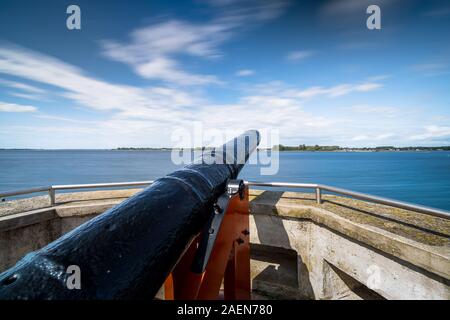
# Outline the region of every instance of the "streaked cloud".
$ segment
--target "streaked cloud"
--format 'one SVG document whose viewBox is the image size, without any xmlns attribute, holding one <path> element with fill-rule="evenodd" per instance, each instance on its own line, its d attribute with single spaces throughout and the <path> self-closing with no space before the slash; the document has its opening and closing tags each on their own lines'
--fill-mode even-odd
<svg viewBox="0 0 450 320">
<path fill-rule="evenodd" d="M 428 62 L 430 63 L 425 63 L 413 65 L 409 68 L 412 70 L 418 73 L 420 73 L 427 76 L 432 76 L 444 74 L 449 72 L 450 67 L 449 63 L 445 62 Z"/>
<path fill-rule="evenodd" d="M 210 4 L 212 8 L 219 9 L 219 14 L 216 20 L 231 22 L 237 25 L 241 25 L 246 22 L 250 22 L 253 24 L 258 24 L 266 22 L 266 21 L 275 19 L 284 13 L 289 5 L 289 0 L 207 0 L 206 2 Z"/>
<path fill-rule="evenodd" d="M 37 94 L 42 94 L 46 92 L 45 90 L 31 85 L 9 80 L 0 79 L 0 85 L 6 86 L 12 88 L 21 90 L 27 92 Z"/>
<path fill-rule="evenodd" d="M 285 98 L 301 99 L 304 103 L 305 100 L 316 98 L 337 98 L 354 93 L 374 91 L 383 87 L 382 82 L 366 81 L 355 83 L 343 83 L 328 87 L 320 86 L 316 86 L 300 88 L 277 81 L 256 85 L 246 90 L 251 93 L 262 93 L 274 95 Z"/>
<path fill-rule="evenodd" d="M 101 111 L 132 112 L 144 112 L 151 113 L 154 121 L 171 121 L 179 117 L 182 112 L 180 108 L 194 104 L 194 98 L 190 93 L 177 89 L 161 87 L 138 87 L 107 82 L 88 75 L 82 70 L 55 58 L 32 51 L 17 47 L 1 47 L 0 52 L 0 72 L 49 85 L 56 87 L 61 91 L 59 94 L 79 105 Z"/>
<path fill-rule="evenodd" d="M 338 45 L 337 48 L 341 50 L 362 50 L 373 49 L 380 46 L 380 43 L 362 40 L 352 41 L 351 39 L 350 41 L 346 41 Z"/>
<path fill-rule="evenodd" d="M 367 80 L 373 82 L 377 81 L 381 81 L 387 79 L 391 77 L 391 75 L 387 74 L 382 74 L 380 75 L 372 76 L 367 78 Z"/>
<path fill-rule="evenodd" d="M 81 69 L 55 58 L 22 48 L 0 48 L 0 72 L 59 88 L 61 96 L 78 105 L 105 113 L 109 119 L 95 122 L 82 122 L 65 117 L 48 114 L 38 115 L 40 119 L 60 120 L 71 126 L 64 129 L 69 133 L 72 126 L 75 134 L 81 134 L 86 127 L 86 133 L 95 132 L 95 136 L 108 135 L 112 140 L 122 141 L 127 137 L 141 141 L 147 139 L 149 131 L 154 135 L 166 131 L 175 126 L 198 121 L 204 123 L 206 128 L 213 129 L 238 128 L 247 129 L 251 127 L 260 128 L 264 127 L 283 128 L 283 132 L 294 134 L 299 124 L 310 129 L 326 126 L 333 122 L 329 119 L 314 116 L 303 110 L 299 97 L 287 97 L 263 94 L 244 95 L 232 104 L 222 104 L 210 101 L 199 95 L 168 87 L 151 87 L 145 88 L 111 83 L 89 75 Z M 289 120 L 300 116 L 299 120 L 293 122 Z M 40 127 L 40 132 L 49 132 Z"/>
<path fill-rule="evenodd" d="M 353 113 L 366 114 L 371 114 L 377 116 L 388 117 L 392 117 L 390 118 L 397 116 L 399 113 L 399 109 L 394 107 L 380 106 L 376 106 L 364 104 L 360 104 L 358 105 L 354 105 L 347 109 Z"/>
<path fill-rule="evenodd" d="M 332 1 L 328 1 L 322 6 L 321 11 L 322 15 L 337 16 L 346 16 L 347 19 L 353 16 L 354 18 L 354 13 L 359 12 L 364 16 L 366 12 L 366 8 L 370 5 L 375 4 L 381 7 L 385 7 L 399 1 L 391 0 L 379 0 L 375 1 L 371 0 L 334 0 Z"/>
<path fill-rule="evenodd" d="M 38 101 L 47 100 L 47 94 L 46 90 L 24 83 L 2 79 L 0 79 L 0 86 L 6 87 L 10 89 L 7 93 L 11 96 L 29 100 L 34 100 Z"/>
<path fill-rule="evenodd" d="M 255 71 L 253 70 L 245 69 L 241 69 L 243 70 L 239 70 L 234 74 L 237 76 L 241 77 L 250 76 L 255 74 Z"/>
<path fill-rule="evenodd" d="M 227 37 L 226 32 L 230 27 L 218 24 L 202 25 L 198 25 L 176 20 L 174 20 L 155 24 L 142 28 L 136 30 L 131 33 L 129 42 L 122 43 L 114 41 L 103 41 L 103 49 L 105 56 L 114 60 L 125 63 L 131 66 L 136 73 L 144 78 L 155 79 L 186 85 L 195 85 L 220 82 L 215 76 L 195 74 L 185 71 L 174 58 L 175 55 L 184 54 L 198 57 L 209 58 L 220 56 L 217 45 Z"/>
<path fill-rule="evenodd" d="M 424 127 L 424 132 L 421 133 L 416 135 L 411 136 L 412 141 L 413 140 L 432 140 L 445 138 L 446 139 L 450 139 L 450 127 L 448 126 L 443 126 L 432 125 Z"/>
<path fill-rule="evenodd" d="M 365 142 L 370 141 L 374 141 L 378 143 L 381 141 L 387 141 L 392 138 L 395 137 L 395 134 L 391 133 L 383 133 L 385 134 L 371 135 L 358 135 L 352 138 L 351 140 L 354 141 L 363 141 Z"/>
<path fill-rule="evenodd" d="M 316 52 L 312 50 L 300 50 L 296 51 L 293 51 L 289 53 L 286 55 L 286 59 L 292 62 L 297 62 L 313 56 Z"/>
<path fill-rule="evenodd" d="M 340 84 L 335 86 L 329 87 L 324 87 L 318 86 L 312 87 L 305 89 L 300 90 L 294 89 L 287 90 L 285 94 L 296 97 L 308 99 L 323 96 L 331 98 L 335 98 L 356 92 L 366 92 L 375 90 L 382 87 L 382 84 L 373 82 L 362 82 L 364 83 L 352 84 Z"/>
<path fill-rule="evenodd" d="M 104 56 L 113 60 L 127 64 L 139 75 L 144 78 L 161 80 L 179 85 L 193 85 L 220 84 L 221 82 L 216 76 L 212 75 L 194 73 L 176 60 L 181 56 L 186 55 L 196 58 L 209 59 L 221 57 L 223 54 L 219 47 L 222 43 L 230 38 L 238 28 L 241 32 L 246 26 L 272 19 L 280 15 L 285 7 L 285 1 L 272 1 L 268 0 L 252 1 L 247 0 L 238 3 L 234 1 L 211 1 L 210 4 L 221 8 L 220 14 L 209 21 L 201 24 L 174 19 L 149 25 L 132 31 L 129 37 L 129 41 L 123 42 L 108 40 L 102 42 Z"/>
<path fill-rule="evenodd" d="M 24 99 L 31 100 L 42 101 L 47 99 L 44 96 L 37 94 L 26 93 L 20 92 L 7 91 L 6 93 L 13 97 L 16 97 Z"/>
<path fill-rule="evenodd" d="M 433 17 L 445 17 L 449 15 L 450 15 L 450 6 L 446 6 L 448 7 L 441 7 L 430 10 L 423 13 L 424 16 Z"/>
<path fill-rule="evenodd" d="M 33 106 L 26 105 L 22 105 L 13 103 L 0 102 L 0 112 L 22 113 L 32 112 L 36 112 L 37 110 L 37 108 Z"/>
<path fill-rule="evenodd" d="M 239 131 L 245 130 L 249 128 L 262 128 L 278 129 L 283 137 L 295 136 L 297 137 L 301 134 L 312 137 L 317 137 L 332 129 L 338 120 L 321 116 L 315 115 L 308 111 L 298 99 L 270 95 L 261 93 L 260 95 L 251 95 L 241 97 L 236 103 L 224 105 L 213 104 L 204 106 L 199 112 L 198 117 L 204 125 L 210 129 L 219 128 L 232 128 Z M 298 128 L 302 128 L 300 134 Z"/>
<path fill-rule="evenodd" d="M 51 114 L 38 114 L 39 119 L 58 120 L 65 124 L 52 124 L 52 129 L 40 125 L 29 128 L 37 127 L 33 134 L 47 134 L 60 130 L 80 139 L 95 136 L 99 147 L 102 143 L 109 148 L 112 142 L 122 145 L 130 145 L 130 140 L 137 143 L 132 145 L 152 145 L 166 141 L 163 145 L 171 143 L 160 136 L 164 132 L 170 132 L 170 128 L 198 121 L 204 123 L 206 129 L 229 129 L 268 128 L 279 129 L 285 137 L 298 137 L 298 127 L 302 128 L 302 136 L 319 140 L 335 131 L 339 126 L 339 119 L 322 116 L 313 114 L 304 104 L 307 99 L 315 97 L 336 97 L 356 92 L 366 92 L 382 87 L 379 83 L 364 82 L 352 84 L 344 84 L 328 87 L 301 88 L 283 87 L 281 83 L 268 83 L 273 87 L 271 91 L 263 87 L 255 88 L 253 93 L 241 95 L 235 103 L 225 104 L 212 101 L 196 93 L 168 87 L 140 87 L 112 83 L 90 76 L 83 70 L 53 57 L 17 47 L 2 47 L 0 51 L 0 72 L 26 80 L 52 86 L 58 89 L 58 94 L 74 104 L 105 113 L 106 119 L 89 122 Z M 8 108 L 18 110 L 17 106 Z M 79 142 L 73 145 L 79 146 Z"/>
<path fill-rule="evenodd" d="M 84 124 L 94 124 L 95 122 L 94 123 L 90 121 L 73 119 L 71 118 L 61 116 L 51 115 L 43 113 L 42 113 L 35 115 L 36 118 L 43 119 L 61 121 L 73 123 Z"/>
</svg>

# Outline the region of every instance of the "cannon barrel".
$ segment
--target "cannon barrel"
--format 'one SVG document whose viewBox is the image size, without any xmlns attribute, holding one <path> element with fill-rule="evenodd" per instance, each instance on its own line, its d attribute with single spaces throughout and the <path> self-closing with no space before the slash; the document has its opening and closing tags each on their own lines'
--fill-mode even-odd
<svg viewBox="0 0 450 320">
<path fill-rule="evenodd" d="M 152 299 L 187 248 L 196 236 L 200 233 L 210 217 L 214 203 L 225 190 L 227 179 L 235 179 L 246 162 L 259 143 L 260 138 L 258 131 L 247 131 L 217 149 L 202 153 L 202 157 L 185 167 L 157 180 L 150 186 L 116 206 L 80 226 L 39 250 L 28 254 L 13 267 L 0 275 L 0 299 Z M 70 265 L 79 267 L 81 288 L 69 288 L 67 284 L 73 274 L 67 271 Z"/>
</svg>

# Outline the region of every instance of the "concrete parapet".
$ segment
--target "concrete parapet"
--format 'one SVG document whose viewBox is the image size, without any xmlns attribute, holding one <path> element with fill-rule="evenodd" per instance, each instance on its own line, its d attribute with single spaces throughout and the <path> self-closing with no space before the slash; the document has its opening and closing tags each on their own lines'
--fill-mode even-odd
<svg viewBox="0 0 450 320">
<path fill-rule="evenodd" d="M 450 221 L 414 212 L 332 195 L 323 195 L 323 204 L 317 204 L 312 194 L 305 193 L 250 190 L 251 201 L 252 285 L 254 292 L 270 298 L 289 299 L 450 299 Z M 49 207 L 46 196 L 8 202 L 0 204 L 0 271 L 10 267 L 26 253 L 38 249 L 79 225 L 136 193 L 140 189 L 127 189 L 57 194 L 57 205 Z"/>
</svg>

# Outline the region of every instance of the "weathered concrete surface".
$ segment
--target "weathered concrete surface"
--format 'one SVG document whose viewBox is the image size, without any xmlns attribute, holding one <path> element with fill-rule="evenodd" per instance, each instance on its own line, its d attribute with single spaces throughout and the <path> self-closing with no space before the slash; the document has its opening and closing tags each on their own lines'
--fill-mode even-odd
<svg viewBox="0 0 450 320">
<path fill-rule="evenodd" d="M 309 299 L 309 297 L 303 294 L 299 289 L 297 269 L 297 252 L 290 250 L 268 246 L 253 244 L 251 246 L 251 267 L 252 289 L 253 293 L 260 293 L 261 295 L 271 299 Z"/>
<path fill-rule="evenodd" d="M 268 192 L 253 190 L 252 195 L 251 209 L 253 214 L 271 214 L 288 218 L 307 219 L 333 230 L 399 258 L 403 258 L 447 278 L 450 278 L 450 269 L 448 264 L 450 255 L 450 220 L 413 212 L 336 196 L 324 195 L 324 204 L 318 205 L 310 195 L 291 192 Z"/>
<path fill-rule="evenodd" d="M 299 280 L 302 292 L 310 292 L 310 297 L 318 299 L 336 298 L 352 289 L 356 284 L 349 285 L 340 276 L 340 272 L 360 284 L 359 289 L 369 286 L 372 290 L 365 290 L 368 295 L 378 294 L 389 299 L 449 299 L 450 260 L 449 241 L 450 224 L 448 220 L 428 216 L 424 217 L 420 214 L 366 203 L 361 201 L 325 195 L 323 205 L 318 205 L 310 195 L 288 192 L 266 192 L 254 190 L 252 194 L 251 211 L 251 242 L 296 250 L 299 256 Z M 407 222 L 406 217 L 410 218 L 411 222 Z"/>
<path fill-rule="evenodd" d="M 324 203 L 318 206 L 312 194 L 251 190 L 252 285 L 255 293 L 272 298 L 307 299 L 450 299 L 450 221 L 408 211 L 336 196 L 323 195 Z M 140 189 L 130 189 L 57 194 L 57 205 L 49 208 L 48 197 L 37 197 L 30 199 L 0 203 L 0 271 L 10 267 L 27 252 L 38 249 L 78 225 L 136 193 Z"/>
</svg>

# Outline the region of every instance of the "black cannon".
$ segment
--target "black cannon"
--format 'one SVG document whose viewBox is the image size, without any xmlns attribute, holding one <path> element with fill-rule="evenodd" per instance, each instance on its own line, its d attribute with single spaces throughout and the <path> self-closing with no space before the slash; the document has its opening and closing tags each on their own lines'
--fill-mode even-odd
<svg viewBox="0 0 450 320">
<path fill-rule="evenodd" d="M 256 149 L 260 139 L 258 131 L 248 131 L 218 148 L 202 153 L 202 157 L 193 163 L 158 180 L 142 191 L 118 205 L 80 226 L 39 250 L 28 254 L 13 267 L 0 275 L 0 299 L 152 299 L 189 246 L 209 224 L 218 199 L 226 190 L 227 182 L 236 178 L 252 152 Z M 81 288 L 68 288 L 68 266 L 77 266 L 81 272 Z M 204 266 L 204 261 L 209 246 L 200 242 L 197 263 L 191 267 L 199 273 Z"/>
</svg>

